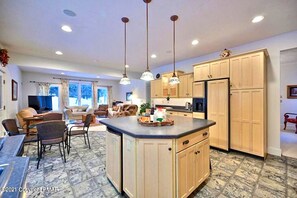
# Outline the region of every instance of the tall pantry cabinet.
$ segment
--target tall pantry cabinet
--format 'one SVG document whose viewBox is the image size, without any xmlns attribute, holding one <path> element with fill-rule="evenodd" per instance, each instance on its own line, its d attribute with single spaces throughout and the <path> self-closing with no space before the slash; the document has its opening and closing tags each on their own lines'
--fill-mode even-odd
<svg viewBox="0 0 297 198">
<path fill-rule="evenodd" d="M 232 149 L 242 151 L 262 157 L 265 157 L 266 153 L 266 143 L 267 139 L 266 124 L 266 59 L 265 50 L 256 52 L 230 58 L 230 85 L 231 93 L 230 100 L 231 118 L 230 116 L 231 124 L 230 138 L 231 142 L 230 146 Z"/>
</svg>

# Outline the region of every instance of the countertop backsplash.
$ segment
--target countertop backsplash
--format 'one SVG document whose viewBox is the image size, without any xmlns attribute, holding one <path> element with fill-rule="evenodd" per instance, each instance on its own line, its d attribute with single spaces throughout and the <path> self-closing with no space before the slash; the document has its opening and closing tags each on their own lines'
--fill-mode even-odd
<svg viewBox="0 0 297 198">
<path fill-rule="evenodd" d="M 168 100 L 167 102 L 166 98 L 158 98 L 150 100 L 152 101 L 152 105 L 170 105 L 181 106 L 185 106 L 186 101 L 187 102 L 190 102 L 192 105 L 192 98 L 170 98 L 169 102 Z"/>
</svg>

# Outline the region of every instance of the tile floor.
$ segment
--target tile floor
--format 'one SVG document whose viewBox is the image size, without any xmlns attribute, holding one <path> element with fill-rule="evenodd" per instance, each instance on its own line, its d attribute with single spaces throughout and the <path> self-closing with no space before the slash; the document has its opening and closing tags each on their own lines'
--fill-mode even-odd
<svg viewBox="0 0 297 198">
<path fill-rule="evenodd" d="M 289 157 L 297 158 L 297 134 L 295 134 L 295 129 L 289 129 L 285 130 L 281 130 L 280 132 L 281 136 L 280 134 L 281 145 L 282 155 Z"/>
<path fill-rule="evenodd" d="M 120 197 L 107 179 L 105 173 L 105 132 L 100 132 L 90 132 L 91 151 L 84 145 L 83 138 L 78 137 L 72 140 L 73 147 L 69 156 L 67 156 L 67 163 L 63 163 L 60 157 L 58 148 L 53 147 L 51 151 L 47 150 L 44 159 L 41 160 L 40 168 L 36 170 L 36 147 L 31 145 L 25 147 L 25 155 L 30 156 L 31 158 L 27 179 L 27 186 L 31 191 L 27 192 L 27 197 L 56 197 L 60 198 L 65 197 Z M 212 149 L 211 152 L 212 171 L 211 176 L 189 197 L 267 197 L 271 198 L 290 197 L 297 197 L 297 159 L 282 157 L 278 157 L 269 155 L 265 162 L 262 160 L 235 152 L 226 153 Z"/>
</svg>

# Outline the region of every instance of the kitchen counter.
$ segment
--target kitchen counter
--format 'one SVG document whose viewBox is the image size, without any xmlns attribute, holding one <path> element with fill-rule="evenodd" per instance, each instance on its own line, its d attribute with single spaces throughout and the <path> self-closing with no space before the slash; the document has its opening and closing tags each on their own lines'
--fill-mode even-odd
<svg viewBox="0 0 297 198">
<path fill-rule="evenodd" d="M 201 183 L 207 179 L 210 173 L 209 144 L 209 127 L 215 125 L 214 121 L 202 119 L 197 119 L 189 117 L 170 116 L 174 121 L 174 126 L 169 126 L 147 127 L 139 124 L 136 116 L 100 120 L 100 123 L 107 125 L 106 146 L 106 175 L 109 180 L 120 193 L 124 192 L 128 197 L 188 197 Z"/>
<path fill-rule="evenodd" d="M 4 187 L 4 191 L 2 188 L 2 197 L 9 198 L 21 197 L 22 193 L 20 189 L 24 187 L 24 182 L 26 178 L 27 171 L 29 163 L 29 158 L 27 157 L 18 157 L 22 149 L 23 145 L 24 135 L 18 135 L 16 136 L 11 136 L 7 137 L 0 152 L 0 164 L 7 164 L 9 165 L 5 168 L 11 168 L 11 174 L 6 176 L 7 175 L 1 175 L 0 178 L 1 176 L 5 176 L 7 177 L 2 179 L 4 180 L 8 180 L 6 187 Z"/>
<path fill-rule="evenodd" d="M 137 121 L 137 116 L 127 116 L 129 117 L 124 117 L 113 119 L 105 119 L 99 122 L 103 124 L 117 133 L 121 133 L 126 134 L 135 138 L 160 138 L 165 139 L 178 138 L 209 127 L 216 124 L 211 120 L 187 118 L 185 117 L 170 116 L 174 121 L 174 125 L 170 126 L 153 127 L 149 127 L 140 125 Z"/>
</svg>

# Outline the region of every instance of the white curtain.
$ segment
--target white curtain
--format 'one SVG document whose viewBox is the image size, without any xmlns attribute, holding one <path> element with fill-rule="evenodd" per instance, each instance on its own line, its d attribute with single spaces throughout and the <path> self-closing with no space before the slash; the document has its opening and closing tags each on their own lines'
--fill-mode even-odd
<svg viewBox="0 0 297 198">
<path fill-rule="evenodd" d="M 48 83 L 38 83 L 38 95 L 44 96 L 48 96 L 49 92 L 49 88 L 50 84 Z"/>
<path fill-rule="evenodd" d="M 69 81 L 67 80 L 61 80 L 62 88 L 62 94 L 61 96 L 63 109 L 66 105 L 67 107 L 69 103 Z"/>
<path fill-rule="evenodd" d="M 92 82 L 92 87 L 93 99 L 93 103 L 92 101 L 93 105 L 93 108 L 96 109 L 97 109 L 98 105 L 97 98 L 98 98 L 97 91 L 97 82 Z"/>
</svg>

